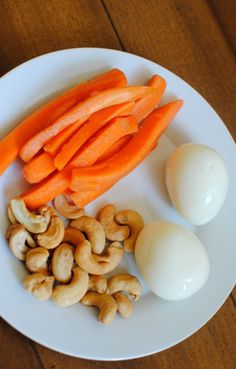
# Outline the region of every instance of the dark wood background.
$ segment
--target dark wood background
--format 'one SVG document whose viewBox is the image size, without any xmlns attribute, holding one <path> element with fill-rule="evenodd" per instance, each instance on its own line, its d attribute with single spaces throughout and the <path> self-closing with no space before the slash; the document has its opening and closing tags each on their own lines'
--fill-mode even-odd
<svg viewBox="0 0 236 369">
<path fill-rule="evenodd" d="M 55 50 L 77 47 L 100 47 L 124 50 L 145 57 L 166 67 L 187 81 L 204 96 L 221 116 L 234 138 L 236 138 L 236 127 L 235 123 L 236 113 L 236 74 L 234 53 L 236 49 L 236 0 L 81 0 L 0 0 L 0 76 L 19 64 L 33 57 Z M 187 340 L 168 350 L 146 358 L 123 362 L 110 363 L 86 361 L 69 357 L 55 352 L 33 342 L 17 332 L 0 318 L 0 366 L 5 369 L 97 369 L 104 368 L 167 369 L 171 368 L 180 369 L 234 369 L 236 361 L 236 331 L 235 308 L 236 293 L 233 292 L 220 310 L 209 323 Z"/>
</svg>

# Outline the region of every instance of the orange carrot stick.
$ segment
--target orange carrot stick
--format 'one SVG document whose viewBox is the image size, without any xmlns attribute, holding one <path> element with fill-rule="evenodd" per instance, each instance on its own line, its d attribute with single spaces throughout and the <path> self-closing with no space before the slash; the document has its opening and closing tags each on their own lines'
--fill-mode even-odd
<svg viewBox="0 0 236 369">
<path fill-rule="evenodd" d="M 71 192 L 69 195 L 70 199 L 74 202 L 74 204 L 80 208 L 84 207 L 90 203 L 94 200 L 96 200 L 102 193 L 101 194 L 101 189 L 97 189 L 93 190 L 88 190 L 76 192 Z M 109 183 L 109 184 L 103 186 L 102 189 L 103 193 L 109 190 L 109 189 L 114 185 Z"/>
<path fill-rule="evenodd" d="M 156 90 L 152 87 L 140 86 L 132 86 L 134 87 L 115 88 L 103 91 L 94 96 L 92 96 L 80 103 L 59 118 L 50 126 L 41 131 L 33 137 L 24 145 L 20 151 L 20 157 L 26 162 L 30 160 L 44 145 L 48 141 L 59 133 L 68 126 L 78 121 L 82 125 L 93 113 L 106 107 L 130 101 L 134 101 L 150 94 L 156 94 Z"/>
<path fill-rule="evenodd" d="M 63 147 L 57 155 L 55 159 L 55 163 L 56 167 L 60 170 L 68 163 L 73 156 L 82 146 L 89 139 L 98 131 L 103 127 L 111 120 L 115 117 L 119 116 L 123 116 L 130 115 L 133 111 L 135 103 L 131 101 L 131 102 L 124 103 L 116 105 L 100 110 L 93 114 L 91 116 L 87 123 L 84 124 L 75 134 Z"/>
<path fill-rule="evenodd" d="M 106 188 L 107 184 L 113 184 L 115 183 L 133 170 L 149 153 L 152 149 L 157 139 L 169 125 L 183 104 L 183 100 L 177 100 L 153 111 L 144 121 L 143 125 L 138 132 L 122 150 L 112 157 L 103 163 L 98 164 L 91 167 L 79 168 L 73 169 L 70 187 L 71 191 L 79 192 L 81 187 L 85 190 L 85 184 L 88 183 L 101 184 L 101 193 L 104 193 L 103 186 Z"/>
<path fill-rule="evenodd" d="M 96 164 L 104 161 L 120 151 L 130 140 L 132 137 L 132 135 L 128 135 L 121 138 L 117 141 L 102 155 L 100 157 L 96 162 Z"/>
<path fill-rule="evenodd" d="M 33 210 L 39 208 L 48 202 L 54 199 L 57 195 L 61 194 L 68 189 L 70 183 L 71 171 L 64 170 L 61 172 L 57 172 L 48 177 L 44 180 L 27 191 L 20 196 L 25 202 L 28 208 Z"/>
<path fill-rule="evenodd" d="M 149 115 L 153 110 L 159 104 L 160 100 L 164 93 L 166 88 L 166 81 L 161 77 L 157 75 L 154 75 L 147 83 L 147 85 L 155 88 L 157 92 L 157 94 L 153 95 L 149 95 L 144 97 L 138 101 L 136 103 L 134 109 L 133 114 L 139 123 Z"/>
<path fill-rule="evenodd" d="M 99 157 L 103 154 L 117 141 L 122 137 L 132 134 L 138 131 L 138 126 L 137 121 L 132 115 L 127 117 L 119 118 L 114 118 L 110 123 L 101 130 L 86 144 L 82 148 L 75 156 L 71 163 L 72 167 L 81 167 L 90 166 L 94 164 Z"/>
<path fill-rule="evenodd" d="M 56 169 L 54 162 L 54 157 L 48 153 L 44 152 L 38 156 L 34 158 L 25 165 L 23 169 L 23 175 L 27 182 L 34 184 L 39 182 L 45 178 L 50 174 Z"/>
<path fill-rule="evenodd" d="M 40 131 L 50 125 L 62 115 L 80 101 L 105 89 L 116 87 L 122 87 L 126 85 L 127 81 L 124 73 L 116 69 L 112 70 L 94 78 L 92 80 L 80 84 L 52 100 L 35 111 L 24 120 L 0 141 L 0 176 L 16 158 L 22 146 Z"/>
</svg>

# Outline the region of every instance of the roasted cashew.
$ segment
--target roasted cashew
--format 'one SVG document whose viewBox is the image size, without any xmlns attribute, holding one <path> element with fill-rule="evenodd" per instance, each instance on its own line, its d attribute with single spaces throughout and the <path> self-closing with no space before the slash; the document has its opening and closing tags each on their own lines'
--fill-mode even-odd
<svg viewBox="0 0 236 369">
<path fill-rule="evenodd" d="M 139 298 L 141 294 L 142 289 L 141 284 L 138 279 L 134 276 L 129 274 L 118 274 L 120 275 L 116 275 L 113 277 L 108 281 L 107 292 L 108 293 L 112 295 L 117 292 L 124 292 L 129 295 L 133 296 L 133 301 L 137 301 Z"/>
<path fill-rule="evenodd" d="M 30 272 L 35 273 L 47 273 L 48 269 L 47 261 L 49 257 L 49 251 L 42 247 L 37 247 L 33 249 L 28 251 L 26 255 L 25 262 L 27 268 Z"/>
<path fill-rule="evenodd" d="M 67 219 L 75 219 L 79 218 L 84 215 L 84 211 L 83 207 L 82 209 L 79 208 L 75 205 L 70 204 L 66 196 L 62 195 L 58 195 L 54 200 L 54 206 L 58 213 Z"/>
<path fill-rule="evenodd" d="M 64 224 L 60 217 L 56 216 L 52 216 L 51 219 L 48 229 L 44 232 L 37 235 L 36 237 L 37 243 L 47 249 L 52 249 L 58 246 L 62 241 L 64 237 L 64 231 L 65 233 Z"/>
<path fill-rule="evenodd" d="M 108 247 L 106 255 L 104 256 L 97 255 L 92 253 L 91 245 L 89 241 L 85 240 L 77 246 L 75 250 L 74 257 L 76 262 L 82 269 L 87 271 L 88 273 L 98 275 L 102 275 L 111 272 L 120 262 L 122 258 L 124 251 L 119 242 L 114 242 Z"/>
<path fill-rule="evenodd" d="M 111 296 L 105 293 L 101 294 L 100 294 L 96 292 L 88 292 L 83 298 L 81 301 L 82 304 L 89 306 L 96 306 L 100 310 L 98 318 L 103 324 L 109 324 L 115 317 L 117 309 L 117 305 L 115 299 Z"/>
<path fill-rule="evenodd" d="M 105 292 L 107 288 L 107 279 L 100 275 L 91 275 L 90 273 L 89 278 L 89 282 L 88 291 L 91 291 L 101 293 L 105 293 Z"/>
<path fill-rule="evenodd" d="M 127 296 L 119 292 L 115 293 L 112 296 L 115 300 L 117 304 L 117 310 L 121 317 L 125 318 L 129 317 L 132 313 L 132 304 Z"/>
<path fill-rule="evenodd" d="M 47 228 L 50 221 L 50 211 L 46 208 L 45 210 L 41 210 L 39 211 L 40 215 L 31 212 L 27 209 L 25 204 L 23 200 L 22 200 L 18 198 L 17 199 L 13 199 L 10 204 L 12 212 L 15 217 L 19 223 L 23 225 L 27 230 L 35 234 L 41 233 L 46 231 Z"/>
<path fill-rule="evenodd" d="M 95 218 L 87 216 L 83 216 L 78 219 L 72 221 L 70 224 L 71 227 L 74 227 L 85 233 L 87 237 L 91 244 L 92 250 L 94 253 L 99 254 L 104 250 L 106 241 L 105 238 L 105 234 L 102 226 Z"/>
<path fill-rule="evenodd" d="M 103 226 L 106 238 L 111 241 L 123 241 L 129 237 L 130 233 L 129 227 L 125 225 L 120 225 L 115 222 L 116 207 L 112 204 L 108 204 L 99 210 L 97 217 L 98 220 L 102 225 Z"/>
<path fill-rule="evenodd" d="M 74 248 L 70 245 L 66 243 L 62 243 L 61 245 L 56 248 L 53 254 L 52 259 L 52 273 L 57 281 L 64 283 L 67 283 L 71 279 L 74 260 Z"/>
<path fill-rule="evenodd" d="M 8 218 L 11 224 L 16 224 L 17 222 L 17 220 L 14 215 L 12 211 L 11 206 L 9 203 L 7 209 Z"/>
<path fill-rule="evenodd" d="M 54 288 L 53 292 L 51 297 L 55 304 L 62 307 L 66 307 L 74 304 L 80 301 L 87 291 L 88 287 L 89 281 L 88 273 L 78 267 L 76 267 L 73 271 L 73 276 L 71 281 L 70 284 L 64 285 L 59 285 Z"/>
<path fill-rule="evenodd" d="M 64 238 L 63 237 L 63 242 L 71 244 L 74 246 L 76 246 L 81 242 L 85 240 L 85 237 L 81 231 L 80 232 L 77 228 L 71 227 L 69 227 L 65 229 Z"/>
<path fill-rule="evenodd" d="M 115 220 L 120 224 L 125 224 L 129 226 L 130 230 L 130 235 L 124 242 L 124 247 L 127 252 L 133 252 L 136 240 L 138 236 L 138 235 L 144 226 L 144 222 L 140 214 L 133 210 L 128 210 L 122 210 L 117 213 L 115 217 Z"/>
<path fill-rule="evenodd" d="M 49 299 L 52 293 L 53 288 L 54 278 L 53 276 L 47 276 L 44 274 L 40 273 L 36 273 L 34 274 L 29 275 L 24 279 L 23 284 L 24 288 L 33 294 L 37 299 L 41 300 L 45 300 Z"/>
<path fill-rule="evenodd" d="M 26 244 L 27 240 L 28 239 L 26 238 L 30 236 L 27 230 L 20 224 L 15 224 L 11 226 L 10 226 L 6 234 L 6 238 L 8 239 L 9 245 L 10 248 L 13 254 L 20 260 L 25 260 L 26 254 L 29 250 L 29 248 Z"/>
<path fill-rule="evenodd" d="M 25 228 L 20 224 L 18 223 L 14 223 L 16 224 L 12 224 L 8 229 L 6 233 L 6 239 L 8 240 L 12 234 L 13 231 L 17 229 L 17 230 Z M 26 233 L 26 241 L 27 245 L 31 247 L 31 248 L 36 247 L 36 243 L 29 232 L 26 230 L 25 229 Z"/>
</svg>

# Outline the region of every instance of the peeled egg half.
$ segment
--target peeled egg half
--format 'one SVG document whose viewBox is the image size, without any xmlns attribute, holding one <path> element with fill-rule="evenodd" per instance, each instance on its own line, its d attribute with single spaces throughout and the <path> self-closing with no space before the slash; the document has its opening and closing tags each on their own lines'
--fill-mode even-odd
<svg viewBox="0 0 236 369">
<path fill-rule="evenodd" d="M 191 143 L 179 146 L 173 153 L 168 160 L 166 167 L 166 184 L 169 195 L 172 202 L 177 211 L 186 219 L 191 223 L 195 225 L 202 225 L 210 221 L 216 216 L 223 204 L 228 190 L 228 174 L 223 160 L 219 154 L 210 147 L 199 144 Z"/>
<path fill-rule="evenodd" d="M 145 281 L 149 287 L 155 294 L 164 299 L 171 300 L 179 300 L 187 298 L 199 290 L 207 280 L 209 272 L 209 263 L 207 254 L 200 240 L 194 234 L 184 227 L 167 221 L 156 221 L 144 227 L 138 236 L 135 248 L 135 258 L 137 266 Z"/>
</svg>

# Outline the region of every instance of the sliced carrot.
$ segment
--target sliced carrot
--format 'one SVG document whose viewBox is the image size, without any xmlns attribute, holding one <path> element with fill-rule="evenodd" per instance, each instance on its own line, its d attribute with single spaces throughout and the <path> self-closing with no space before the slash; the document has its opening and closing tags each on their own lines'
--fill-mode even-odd
<svg viewBox="0 0 236 369">
<path fill-rule="evenodd" d="M 62 149 L 55 158 L 55 164 L 57 169 L 61 170 L 70 160 L 73 156 L 82 146 L 90 138 L 98 131 L 108 123 L 112 118 L 119 116 L 123 116 L 130 115 L 133 111 L 135 103 L 131 101 L 131 102 L 124 103 L 112 106 L 101 110 L 91 115 L 90 120 L 82 126 L 68 142 L 64 145 Z"/>
<path fill-rule="evenodd" d="M 33 210 L 39 208 L 56 197 L 57 195 L 61 194 L 68 189 L 70 183 L 71 171 L 64 171 L 53 174 L 38 184 L 34 186 L 30 189 L 20 196 L 25 202 L 28 208 Z"/>
<path fill-rule="evenodd" d="M 80 101 L 105 89 L 116 87 L 122 87 L 126 85 L 127 81 L 124 73 L 117 69 L 112 70 L 94 78 L 89 81 L 80 84 L 52 100 L 35 111 L 24 120 L 14 129 L 0 141 L 0 176 L 16 158 L 20 150 L 24 144 L 40 131 L 50 125 L 62 115 Z"/>
<path fill-rule="evenodd" d="M 136 102 L 133 113 L 134 117 L 135 116 L 139 123 L 149 115 L 158 104 L 165 91 L 166 87 L 166 81 L 161 77 L 157 75 L 154 75 L 147 83 L 147 85 L 155 88 L 157 92 L 157 94 L 153 95 L 148 95 Z"/>
<path fill-rule="evenodd" d="M 94 190 L 90 190 L 75 192 L 71 192 L 69 196 L 70 196 L 70 198 L 74 203 L 77 206 L 82 207 L 80 208 L 84 207 L 90 203 L 101 195 L 101 189 L 96 189 Z M 108 184 L 107 186 L 103 186 L 103 193 L 107 191 L 111 188 L 113 184 Z"/>
<path fill-rule="evenodd" d="M 28 162 L 44 145 L 48 141 L 59 133 L 68 126 L 78 121 L 82 125 L 93 113 L 106 107 L 130 101 L 134 101 L 150 94 L 157 94 L 156 89 L 144 86 L 132 86 L 134 87 L 115 88 L 106 90 L 88 98 L 78 104 L 58 119 L 50 126 L 41 131 L 33 137 L 24 145 L 20 151 L 20 156 L 24 161 Z"/>
<path fill-rule="evenodd" d="M 97 163 L 95 164 L 100 163 L 111 157 L 115 154 L 119 152 L 130 140 L 132 137 L 132 135 L 128 135 L 121 138 L 117 141 L 102 155 L 100 157 L 96 162 Z"/>
<path fill-rule="evenodd" d="M 112 185 L 129 173 L 147 156 L 152 149 L 158 138 L 168 126 L 182 106 L 184 101 L 180 100 L 177 100 L 153 111 L 144 121 L 142 126 L 138 132 L 122 150 L 112 157 L 103 163 L 98 164 L 91 167 L 81 168 L 76 168 L 72 170 L 72 175 L 70 187 L 71 191 L 79 192 L 81 188 L 85 189 L 85 183 L 96 183 L 101 185 L 101 193 L 107 190 L 105 189 L 108 184 Z"/>
<path fill-rule="evenodd" d="M 91 192 L 91 184 L 94 183 L 97 187 L 97 197 L 106 191 L 110 187 L 136 167 L 148 154 L 158 138 L 163 132 L 183 105 L 183 100 L 178 100 L 153 111 L 145 120 L 142 126 L 136 134 L 123 149 L 109 159 L 102 163 L 89 167 L 74 169 L 73 174 L 71 179 L 71 168 L 69 167 L 52 175 L 20 196 L 25 201 L 27 206 L 31 209 L 36 209 L 50 201 L 58 195 L 62 193 L 70 186 L 72 191 L 79 192 L 81 188 L 86 188 L 86 183 L 90 184 L 89 188 Z"/>
<path fill-rule="evenodd" d="M 156 74 L 152 76 L 146 83 L 147 86 L 153 87 L 157 89 L 159 89 L 159 87 L 164 85 L 166 88 L 166 81 L 163 79 L 164 78 Z"/>
<path fill-rule="evenodd" d="M 27 182 L 32 183 L 32 184 L 37 183 L 44 179 L 53 172 L 56 168 L 54 162 L 54 157 L 48 153 L 44 152 L 38 156 L 34 158 L 25 165 L 23 169 L 23 175 Z"/>
<path fill-rule="evenodd" d="M 114 118 L 111 122 L 96 134 L 89 142 L 85 144 L 82 148 L 75 156 L 71 163 L 74 167 L 81 167 L 90 166 L 94 164 L 99 157 L 103 154 L 117 141 L 122 137 L 132 134 L 138 131 L 138 126 L 137 121 L 132 115 L 127 117 L 119 118 Z"/>
</svg>

